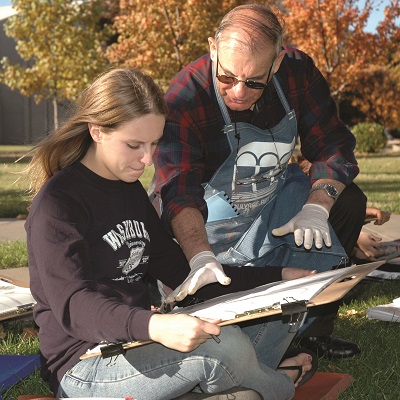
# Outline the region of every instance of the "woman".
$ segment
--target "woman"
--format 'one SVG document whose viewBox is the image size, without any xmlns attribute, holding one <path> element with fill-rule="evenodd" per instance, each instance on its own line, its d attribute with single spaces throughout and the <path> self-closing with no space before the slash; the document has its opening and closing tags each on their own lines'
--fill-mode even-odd
<svg viewBox="0 0 400 400">
<path fill-rule="evenodd" d="M 139 181 L 145 167 L 151 165 L 153 152 L 162 135 L 166 112 L 166 106 L 161 91 L 149 77 L 138 71 L 130 69 L 113 69 L 101 75 L 82 93 L 71 116 L 64 124 L 37 147 L 29 167 L 34 198 L 26 224 L 32 294 L 37 302 L 34 315 L 39 331 L 43 378 L 47 379 L 57 397 L 133 397 L 137 399 L 171 399 L 191 391 L 197 384 L 205 393 L 215 393 L 241 386 L 255 390 L 265 398 L 288 399 L 293 395 L 295 385 L 311 377 L 312 355 L 303 352 L 283 361 L 276 369 L 293 336 L 281 321 L 250 326 L 242 330 L 236 326 L 220 328 L 217 321 L 206 321 L 186 315 L 161 314 L 151 310 L 150 294 L 143 278 L 147 274 L 174 289 L 185 280 L 190 270 L 181 249 L 162 228 L 157 215 Z M 274 280 L 291 279 L 313 273 L 309 271 L 285 268 L 243 268 L 224 269 L 233 282 L 227 287 L 215 283 L 200 289 L 197 293 L 200 298 L 208 298 L 228 292 L 251 288 Z M 123 355 L 109 359 L 94 357 L 80 361 L 80 356 L 102 341 L 150 340 L 156 343 L 129 350 Z M 220 343 L 209 339 L 219 334 Z"/>
</svg>

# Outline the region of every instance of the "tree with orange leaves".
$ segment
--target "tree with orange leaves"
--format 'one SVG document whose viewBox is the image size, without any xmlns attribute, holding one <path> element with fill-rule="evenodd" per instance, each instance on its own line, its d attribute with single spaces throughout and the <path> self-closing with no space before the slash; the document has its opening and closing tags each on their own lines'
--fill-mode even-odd
<svg viewBox="0 0 400 400">
<path fill-rule="evenodd" d="M 110 46 L 107 51 L 107 56 L 112 64 L 138 68 L 152 76 L 163 88 L 167 87 L 173 76 L 185 65 L 208 51 L 207 37 L 212 36 L 221 17 L 230 9 L 245 2 L 236 0 L 190 0 L 183 2 L 179 0 L 156 0 L 146 3 L 140 0 L 120 0 L 120 14 L 115 18 L 114 27 L 118 35 L 118 42 Z"/>
<path fill-rule="evenodd" d="M 400 101 L 400 28 L 398 22 L 400 15 L 400 0 L 392 1 L 391 6 L 385 9 L 385 18 L 377 27 L 376 43 L 375 47 L 371 50 L 373 57 L 370 61 L 370 65 L 367 66 L 358 74 L 354 83 L 353 98 L 353 105 L 357 107 L 365 116 L 365 121 L 378 123 L 386 127 L 390 130 L 400 129 L 400 111 L 399 107 Z"/>
<path fill-rule="evenodd" d="M 395 66 L 394 57 L 399 53 L 400 29 L 396 23 L 396 18 L 400 17 L 400 7 L 399 0 L 392 0 L 391 4 L 385 9 L 385 19 L 378 25 L 376 34 L 366 32 L 365 28 L 374 6 L 373 0 L 367 0 L 360 11 L 355 0 L 283 0 L 282 4 L 285 9 L 285 29 L 287 42 L 303 50 L 312 56 L 316 64 L 327 80 L 338 103 L 351 93 L 354 99 L 353 105 L 358 106 L 365 115 L 366 120 L 377 122 L 387 126 L 395 126 L 400 124 L 398 109 L 400 92 L 399 88 L 400 82 L 392 70 Z"/>
<path fill-rule="evenodd" d="M 285 30 L 288 42 L 312 56 L 316 64 L 327 80 L 332 90 L 332 94 L 338 98 L 343 91 L 348 87 L 352 80 L 355 72 L 363 68 L 369 58 L 368 50 L 375 41 L 374 35 L 363 32 L 372 9 L 370 0 L 366 1 L 364 8 L 361 13 L 355 5 L 355 1 L 349 0 L 284 0 L 283 4 L 287 11 L 285 18 Z"/>
</svg>

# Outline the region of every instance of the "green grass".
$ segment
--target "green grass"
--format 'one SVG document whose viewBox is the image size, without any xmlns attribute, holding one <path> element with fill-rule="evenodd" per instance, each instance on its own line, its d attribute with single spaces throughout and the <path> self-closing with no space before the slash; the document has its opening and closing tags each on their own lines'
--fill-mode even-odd
<svg viewBox="0 0 400 400">
<path fill-rule="evenodd" d="M 5 157 L 0 155 L 0 218 L 15 218 L 19 215 L 27 215 L 27 208 L 30 203 L 26 196 L 28 185 L 27 179 L 20 175 L 21 173 L 26 166 L 28 161 L 24 160 L 17 163 L 15 157 Z"/>
<path fill-rule="evenodd" d="M 28 264 L 27 250 L 26 245 L 26 241 L 20 241 L 0 241 L 0 269 L 14 268 L 19 267 L 26 267 Z"/>
<path fill-rule="evenodd" d="M 21 145 L 0 145 L 0 155 L 3 155 L 9 157 L 19 157 L 24 154 L 28 152 L 32 147 L 33 146 L 25 145 L 27 146 Z"/>
<path fill-rule="evenodd" d="M 344 302 L 339 311 L 339 317 L 335 325 L 335 336 L 348 339 L 358 343 L 362 350 L 361 354 L 354 359 L 337 362 L 328 361 L 324 359 L 320 360 L 320 371 L 350 374 L 355 380 L 351 386 L 338 398 L 342 400 L 398 400 L 400 396 L 400 356 L 399 323 L 370 320 L 365 316 L 365 312 L 368 308 L 383 304 L 391 303 L 394 298 L 400 297 L 400 280 L 382 282 L 374 281 L 367 284 L 360 283 L 344 297 Z"/>
<path fill-rule="evenodd" d="M 361 173 L 360 172 L 355 181 L 368 197 L 368 205 L 395 213 L 400 215 L 400 153 L 394 153 L 390 154 L 374 154 L 366 156 L 357 156 Z"/>
<path fill-rule="evenodd" d="M 367 156 L 361 155 L 357 156 L 361 172 L 357 177 L 355 181 L 368 197 L 368 204 L 400 215 L 400 153 L 393 153 L 389 154 L 372 154 Z M 30 202 L 26 198 L 26 191 L 28 187 L 28 183 L 26 179 L 22 178 L 17 180 L 20 176 L 20 172 L 26 167 L 27 160 L 23 160 L 17 163 L 14 162 L 18 157 L 26 152 L 27 147 L 9 146 L 0 146 L 0 218 L 14 218 L 21 214 L 26 214 L 26 209 Z M 154 172 L 153 167 L 146 168 L 144 175 L 140 180 L 146 189 L 149 185 Z M 4 149 L 9 147 L 8 152 Z"/>
<path fill-rule="evenodd" d="M 15 218 L 19 216 L 27 215 L 27 209 L 31 201 L 27 198 L 27 192 L 29 185 L 27 178 L 21 173 L 26 167 L 29 160 L 23 159 L 17 162 L 18 158 L 25 154 L 28 149 L 26 146 L 0 146 L 0 218 Z M 147 189 L 150 183 L 154 173 L 154 167 L 148 167 L 140 180 L 145 188 Z"/>
<path fill-rule="evenodd" d="M 353 376 L 355 382 L 340 396 L 338 400 L 398 400 L 400 396 L 400 353 L 399 324 L 380 321 L 368 320 L 365 315 L 366 309 L 381 304 L 389 303 L 395 298 L 400 296 L 400 281 L 393 281 L 362 283 L 347 295 L 340 310 L 340 315 L 335 325 L 335 335 L 358 343 L 362 349 L 362 354 L 353 360 L 336 361 L 320 360 L 319 371 L 346 373 Z M 368 204 L 396 213 L 400 215 L 400 153 L 395 154 L 358 156 L 361 172 L 355 181 L 368 196 Z M 21 148 L 12 147 L 12 156 L 4 155 L 4 146 L 0 146 L 0 219 L 14 208 L 13 216 L 26 212 L 27 203 L 23 199 L 26 188 L 26 182 L 20 181 L 13 186 L 17 172 L 23 169 L 24 163 L 12 164 L 21 153 Z M 19 333 L 21 328 L 17 325 L 8 325 L 4 328 L 9 332 L 4 340 L 0 340 L 0 354 L 32 354 L 37 353 L 39 346 L 38 338 L 21 340 Z M 18 242 L 0 242 L 0 269 L 27 265 L 26 242 Z M 41 380 L 37 371 L 2 395 L 4 400 L 16 400 L 20 394 L 51 394 L 47 384 Z M 153 168 L 147 168 L 141 180 L 143 186 L 147 189 L 153 175 Z M 8 191 L 7 203 L 2 196 L 3 190 Z"/>
</svg>

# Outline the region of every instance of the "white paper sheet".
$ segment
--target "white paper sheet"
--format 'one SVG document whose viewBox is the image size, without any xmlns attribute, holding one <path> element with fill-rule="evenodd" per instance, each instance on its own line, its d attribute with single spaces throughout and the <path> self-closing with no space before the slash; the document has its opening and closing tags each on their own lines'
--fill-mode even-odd
<svg viewBox="0 0 400 400">
<path fill-rule="evenodd" d="M 383 248 L 382 248 L 385 252 L 381 257 L 377 257 L 376 260 L 385 260 L 387 261 L 400 257 L 400 242 L 398 241 L 393 241 L 391 242 L 382 242 Z"/>
<path fill-rule="evenodd" d="M 375 319 L 384 321 L 395 322 L 400 322 L 400 297 L 395 299 L 394 299 L 392 303 L 383 305 L 379 305 L 375 307 L 368 309 L 366 312 L 367 317 L 371 319 Z"/>
<path fill-rule="evenodd" d="M 308 302 L 330 284 L 351 271 L 358 266 L 353 266 L 345 268 L 320 273 L 306 277 L 293 280 L 276 282 L 258 287 L 247 291 L 229 294 L 222 296 L 182 309 L 177 308 L 171 312 L 176 313 L 186 313 L 194 316 L 206 318 L 221 319 L 225 321 L 233 319 L 238 315 L 252 310 L 264 308 L 280 309 L 281 303 L 288 303 L 305 300 Z"/>
</svg>

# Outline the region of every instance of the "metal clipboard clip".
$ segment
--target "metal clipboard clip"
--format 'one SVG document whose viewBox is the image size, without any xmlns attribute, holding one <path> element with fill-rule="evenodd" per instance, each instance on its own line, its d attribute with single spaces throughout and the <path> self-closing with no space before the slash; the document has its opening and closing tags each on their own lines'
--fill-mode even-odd
<svg viewBox="0 0 400 400">
<path fill-rule="evenodd" d="M 294 332 L 298 330 L 304 321 L 307 314 L 307 307 L 308 301 L 304 300 L 297 300 L 292 297 L 282 299 L 287 303 L 281 302 L 282 315 L 282 319 L 283 323 L 287 323 L 290 327 L 289 332 Z"/>
<path fill-rule="evenodd" d="M 274 303 L 270 306 L 263 307 L 251 310 L 245 311 L 243 313 L 235 315 L 235 318 L 239 318 L 253 315 L 258 314 L 269 311 L 281 309 L 281 305 L 279 302 L 275 302 L 277 303 Z"/>
</svg>

